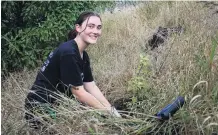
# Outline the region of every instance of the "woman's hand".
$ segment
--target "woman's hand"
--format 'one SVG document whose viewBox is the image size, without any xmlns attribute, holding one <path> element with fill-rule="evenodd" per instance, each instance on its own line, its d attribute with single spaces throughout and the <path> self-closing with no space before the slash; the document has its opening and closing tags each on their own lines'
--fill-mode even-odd
<svg viewBox="0 0 218 135">
<path fill-rule="evenodd" d="M 122 118 L 122 117 L 116 109 L 115 107 L 110 107 L 109 113 L 114 117 L 117 117 Z"/>
<path fill-rule="evenodd" d="M 115 109 L 117 108 L 112 107 L 113 109 L 112 108 L 113 112 L 112 110 L 112 116 L 115 116 L 121 118 L 123 117 L 118 113 L 119 112 Z"/>
</svg>

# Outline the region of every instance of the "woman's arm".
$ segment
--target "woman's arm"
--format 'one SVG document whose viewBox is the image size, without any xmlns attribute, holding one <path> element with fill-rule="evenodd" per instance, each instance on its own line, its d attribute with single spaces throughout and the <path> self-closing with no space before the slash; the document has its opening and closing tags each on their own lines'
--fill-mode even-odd
<svg viewBox="0 0 218 135">
<path fill-rule="evenodd" d="M 115 108 L 111 106 L 111 105 L 105 97 L 100 90 L 96 85 L 94 81 L 90 82 L 85 82 L 84 84 L 84 88 L 92 95 L 103 105 L 104 105 L 111 114 L 117 116 L 117 117 L 121 117 L 120 115 Z"/>
<path fill-rule="evenodd" d="M 96 85 L 94 82 L 94 81 L 90 82 L 85 82 L 84 84 L 84 88 L 92 95 L 102 104 L 106 107 L 111 107 L 111 105 L 105 97 L 100 90 Z"/>
<path fill-rule="evenodd" d="M 76 97 L 78 100 L 89 105 L 89 106 L 93 107 L 97 109 L 106 109 L 106 107 L 99 102 L 96 98 L 85 90 L 83 86 L 76 86 L 78 87 L 73 87 L 71 88 L 72 92 Z"/>
</svg>

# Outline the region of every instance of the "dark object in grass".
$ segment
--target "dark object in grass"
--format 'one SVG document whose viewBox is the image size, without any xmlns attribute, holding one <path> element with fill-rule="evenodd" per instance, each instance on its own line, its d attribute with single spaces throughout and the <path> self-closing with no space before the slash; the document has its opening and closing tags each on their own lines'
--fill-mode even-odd
<svg viewBox="0 0 218 135">
<path fill-rule="evenodd" d="M 170 35 L 175 34 L 179 34 L 179 36 L 182 32 L 183 34 L 184 28 L 180 25 L 176 27 L 166 28 L 160 26 L 157 31 L 157 32 L 154 33 L 151 39 L 148 40 L 148 44 L 151 48 L 151 50 L 155 49 L 156 48 L 162 44 L 167 40 Z"/>
<path fill-rule="evenodd" d="M 170 104 L 169 104 L 156 114 L 156 116 L 159 118 L 157 119 L 163 120 L 167 120 L 171 117 L 184 105 L 185 101 L 185 99 L 183 97 L 179 96 L 178 96 L 175 101 L 174 101 Z"/>
<path fill-rule="evenodd" d="M 132 99 L 130 98 L 121 98 L 117 100 L 116 99 L 113 103 L 113 106 L 118 110 L 126 111 L 130 111 L 128 108 L 127 104 L 130 102 L 132 102 Z"/>
</svg>

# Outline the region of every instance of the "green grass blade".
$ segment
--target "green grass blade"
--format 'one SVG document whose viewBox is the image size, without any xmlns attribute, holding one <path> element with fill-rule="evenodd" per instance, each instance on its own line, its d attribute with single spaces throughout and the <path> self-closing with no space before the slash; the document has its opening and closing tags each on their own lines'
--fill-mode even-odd
<svg viewBox="0 0 218 135">
<path fill-rule="evenodd" d="M 212 49 L 210 55 L 210 64 L 211 66 L 215 55 L 215 53 L 216 49 L 218 45 L 218 43 L 217 39 L 213 38 L 212 39 Z"/>
</svg>

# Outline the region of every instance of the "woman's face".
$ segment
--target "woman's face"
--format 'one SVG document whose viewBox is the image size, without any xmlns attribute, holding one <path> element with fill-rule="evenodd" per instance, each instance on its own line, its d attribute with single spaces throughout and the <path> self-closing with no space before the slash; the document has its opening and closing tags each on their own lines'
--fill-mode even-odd
<svg viewBox="0 0 218 135">
<path fill-rule="evenodd" d="M 100 37 L 101 33 L 101 27 L 102 27 L 100 18 L 96 16 L 91 16 L 88 20 L 88 18 L 83 22 L 81 26 L 79 25 L 75 26 L 77 27 L 77 32 L 78 30 L 79 35 L 84 42 L 88 44 L 93 44 L 97 42 L 98 37 Z"/>
</svg>

